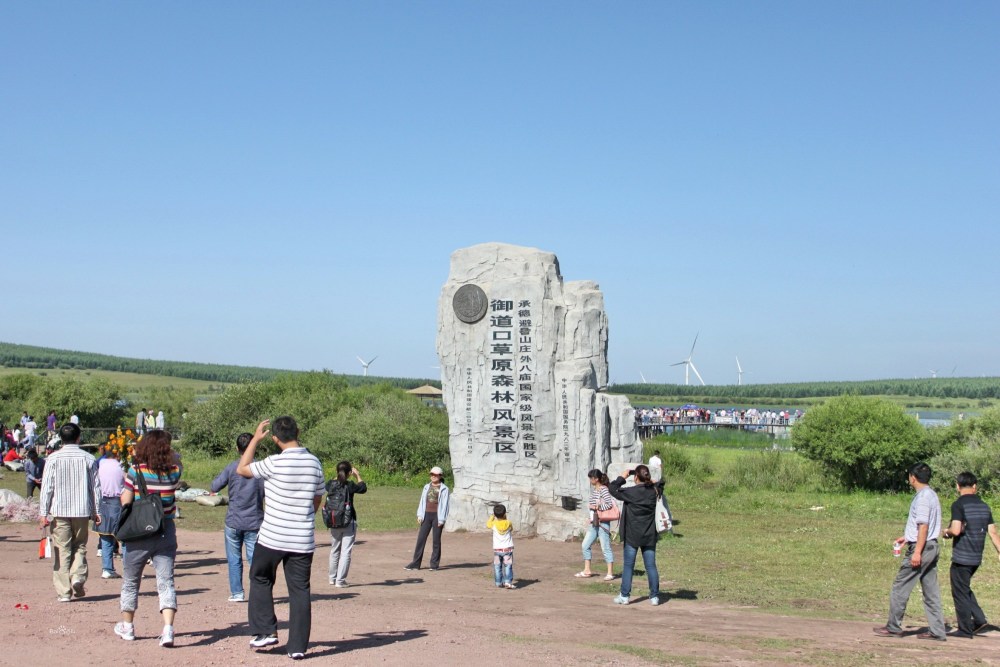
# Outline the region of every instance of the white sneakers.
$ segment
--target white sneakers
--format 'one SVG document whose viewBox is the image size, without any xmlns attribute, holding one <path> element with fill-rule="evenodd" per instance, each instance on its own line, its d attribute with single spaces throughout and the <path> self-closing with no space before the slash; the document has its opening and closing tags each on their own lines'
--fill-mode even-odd
<svg viewBox="0 0 1000 667">
<path fill-rule="evenodd" d="M 114 628 L 114 632 L 125 641 L 132 641 L 135 639 L 134 630 L 134 625 L 119 621 Z"/>
<path fill-rule="evenodd" d="M 259 648 L 270 645 L 277 644 L 279 640 L 275 634 L 266 635 L 264 634 L 258 634 L 249 641 L 250 645 L 256 648 Z"/>
<path fill-rule="evenodd" d="M 120 578 L 120 575 L 116 572 L 112 570 L 103 570 L 101 576 L 102 579 L 115 579 Z"/>
<path fill-rule="evenodd" d="M 174 643 L 174 631 L 172 626 L 164 626 L 163 631 L 159 638 L 159 646 L 164 647 L 173 647 Z"/>
<path fill-rule="evenodd" d="M 234 594 L 229 597 L 227 602 L 236 603 L 240 603 L 245 602 L 245 597 L 243 593 L 239 594 Z"/>
</svg>

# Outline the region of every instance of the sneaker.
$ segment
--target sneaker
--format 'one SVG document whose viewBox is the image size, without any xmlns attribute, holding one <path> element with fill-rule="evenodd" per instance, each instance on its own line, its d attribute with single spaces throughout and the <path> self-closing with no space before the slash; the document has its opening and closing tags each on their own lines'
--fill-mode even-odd
<svg viewBox="0 0 1000 667">
<path fill-rule="evenodd" d="M 271 645 L 278 643 L 278 639 L 276 634 L 264 635 L 266 634 L 258 634 L 249 641 L 250 645 L 258 648 Z"/>
<path fill-rule="evenodd" d="M 514 584 L 511 582 L 507 582 L 509 583 L 504 583 L 503 586 L 506 589 L 514 589 L 516 588 Z"/>
<path fill-rule="evenodd" d="M 100 558 L 101 556 L 102 558 L 102 551 L 99 547 L 96 552 L 96 556 Z"/>
<path fill-rule="evenodd" d="M 428 570 L 432 572 L 435 572 L 439 570 L 441 568 L 437 567 L 429 567 Z"/>
<path fill-rule="evenodd" d="M 415 567 L 411 565 L 407 565 L 402 569 L 409 571 L 419 570 L 419 567 Z"/>
<path fill-rule="evenodd" d="M 71 585 L 72 590 L 72 594 L 76 597 L 83 597 L 85 594 L 84 581 L 80 580 L 74 580 Z"/>
<path fill-rule="evenodd" d="M 346 582 L 337 582 L 334 584 L 336 588 L 346 588 L 348 587 L 348 583 Z"/>
<path fill-rule="evenodd" d="M 133 625 L 127 625 L 123 621 L 119 621 L 114 628 L 115 633 L 124 640 L 129 641 L 133 641 L 135 638 Z"/>
<path fill-rule="evenodd" d="M 304 653 L 300 652 L 291 652 L 293 653 L 288 653 L 288 655 L 291 659 L 296 660 L 304 659 L 305 655 Z"/>
<path fill-rule="evenodd" d="M 241 603 L 245 601 L 245 597 L 243 593 L 233 594 L 228 598 L 228 602 L 237 603 Z"/>
<path fill-rule="evenodd" d="M 654 596 L 650 597 L 649 601 L 652 606 L 659 606 L 660 604 L 660 598 L 657 596 Z"/>
<path fill-rule="evenodd" d="M 58 602 L 62 603 L 71 601 L 71 597 L 69 596 L 60 596 L 56 598 Z"/>
<path fill-rule="evenodd" d="M 159 646 L 164 647 L 173 647 L 174 643 L 174 632 L 173 628 L 169 626 L 165 626 L 162 633 L 159 638 Z"/>
<path fill-rule="evenodd" d="M 114 579 L 121 578 L 119 574 L 112 570 L 104 570 L 101 575 L 102 579 Z"/>
<path fill-rule="evenodd" d="M 613 603 L 621 605 L 629 605 L 629 597 L 620 594 L 614 598 Z"/>
</svg>

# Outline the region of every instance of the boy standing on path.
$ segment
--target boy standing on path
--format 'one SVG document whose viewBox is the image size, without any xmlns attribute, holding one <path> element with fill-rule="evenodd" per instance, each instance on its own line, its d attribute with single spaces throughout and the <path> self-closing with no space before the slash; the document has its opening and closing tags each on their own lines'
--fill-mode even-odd
<svg viewBox="0 0 1000 667">
<path fill-rule="evenodd" d="M 956 478 L 959 497 L 951 506 L 951 523 L 944 533 L 944 538 L 954 538 L 950 576 L 953 599 L 957 617 L 958 629 L 948 634 L 954 637 L 973 638 L 975 634 L 988 628 L 987 620 L 971 588 L 971 580 L 981 563 L 987 534 L 1000 555 L 1000 538 L 995 527 L 990 507 L 977 494 L 977 479 L 972 472 L 961 472 Z"/>
<path fill-rule="evenodd" d="M 250 645 L 259 648 L 277 643 L 277 619 L 274 612 L 273 591 L 278 565 L 282 564 L 289 596 L 289 613 L 287 651 L 290 658 L 304 659 L 311 630 L 311 599 L 310 578 L 315 542 L 315 512 L 320 506 L 324 492 L 324 478 L 320 461 L 298 443 L 299 430 L 295 421 L 290 415 L 275 419 L 269 434 L 270 420 L 262 420 L 239 461 L 236 472 L 243 477 L 264 480 L 266 501 L 264 514 L 250 569 L 251 585 L 248 612 L 250 629 L 253 636 Z M 257 446 L 268 434 L 281 451 L 261 461 L 254 461 Z"/>
<path fill-rule="evenodd" d="M 59 602 L 70 602 L 71 596 L 84 597 L 88 572 L 86 549 L 90 519 L 99 525 L 100 487 L 95 457 L 79 448 L 80 428 L 73 424 L 64 424 L 59 432 L 63 446 L 48 457 L 40 494 L 40 525 L 50 527 L 53 556 L 53 582 Z"/>
<path fill-rule="evenodd" d="M 906 553 L 891 588 L 889 617 L 886 626 L 873 629 L 876 635 L 888 637 L 901 637 L 903 633 L 901 625 L 909 597 L 913 587 L 919 579 L 922 590 L 924 607 L 930 631 L 919 633 L 917 638 L 941 641 L 946 641 L 946 631 L 941 606 L 940 591 L 937 576 L 937 564 L 940 551 L 938 540 L 941 533 L 941 506 L 937 495 L 929 485 L 932 470 L 926 463 L 917 463 L 909 469 L 908 480 L 916 492 L 910 506 L 908 518 L 903 536 L 894 540 L 898 544 L 906 543 Z"/>
</svg>

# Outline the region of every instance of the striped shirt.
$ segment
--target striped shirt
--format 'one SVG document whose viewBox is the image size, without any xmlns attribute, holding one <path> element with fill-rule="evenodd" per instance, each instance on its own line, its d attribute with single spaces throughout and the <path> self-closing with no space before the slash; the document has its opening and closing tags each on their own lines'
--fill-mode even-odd
<svg viewBox="0 0 1000 667">
<path fill-rule="evenodd" d="M 589 509 L 595 509 L 606 510 L 611 508 L 614 500 L 606 486 L 601 485 L 597 487 L 592 487 L 589 503 Z"/>
<path fill-rule="evenodd" d="M 298 553 L 312 553 L 315 549 L 315 515 L 314 498 L 324 495 L 324 478 L 321 465 L 317 458 L 303 447 L 291 447 L 260 461 L 252 462 L 249 467 L 253 477 L 265 480 L 265 505 L 264 518 L 258 534 L 258 543 L 278 551 Z"/>
<path fill-rule="evenodd" d="M 176 513 L 175 492 L 181 477 L 182 467 L 178 464 L 172 465 L 168 472 L 159 474 L 149 469 L 146 464 L 140 464 L 138 469 L 142 474 L 149 495 L 159 495 L 163 509 L 165 519 L 173 519 Z M 136 467 L 132 465 L 125 477 L 124 487 L 139 496 Z"/>
<path fill-rule="evenodd" d="M 98 479 L 98 469 L 95 457 L 74 444 L 68 444 L 47 457 L 40 495 L 40 517 L 50 516 L 62 518 L 79 518 L 95 516 L 100 503 L 100 487 Z"/>
<path fill-rule="evenodd" d="M 977 566 L 981 564 L 983 551 L 989 527 L 994 523 L 990 507 L 977 494 L 963 494 L 951 505 L 951 521 L 962 521 L 962 533 L 955 536 L 951 562 L 971 566 Z"/>
</svg>

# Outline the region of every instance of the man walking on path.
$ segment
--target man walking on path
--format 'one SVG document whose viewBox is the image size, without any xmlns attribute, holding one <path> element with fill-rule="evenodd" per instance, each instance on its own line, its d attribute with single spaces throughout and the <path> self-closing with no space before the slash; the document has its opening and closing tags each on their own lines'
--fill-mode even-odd
<svg viewBox="0 0 1000 667">
<path fill-rule="evenodd" d="M 924 607 L 929 627 L 928 631 L 917 634 L 917 638 L 941 641 L 946 641 L 946 632 L 941 605 L 940 591 L 937 576 L 937 566 L 940 550 L 938 539 L 941 534 L 942 513 L 938 496 L 928 484 L 931 477 L 931 469 L 926 463 L 918 463 L 910 468 L 907 480 L 916 492 L 910 506 L 908 518 L 903 536 L 896 539 L 894 543 L 907 545 L 905 555 L 891 588 L 888 624 L 874 629 L 876 635 L 888 637 L 901 637 L 903 633 L 901 624 L 912 588 L 919 580 L 922 590 Z"/>
<path fill-rule="evenodd" d="M 213 495 L 228 487 L 228 507 L 224 527 L 225 544 L 228 567 L 230 593 L 229 602 L 245 602 L 243 582 L 243 551 L 245 546 L 247 566 L 252 563 L 259 530 L 264 517 L 264 482 L 260 479 L 248 479 L 236 473 L 239 460 L 229 464 L 213 481 L 210 488 Z M 237 438 L 236 443 L 239 456 L 245 452 L 253 436 L 248 433 L 242 433 Z"/>
<path fill-rule="evenodd" d="M 47 458 L 40 496 L 40 525 L 49 527 L 53 558 L 53 582 L 60 602 L 70 602 L 71 596 L 84 597 L 88 572 L 86 549 L 90 518 L 99 526 L 100 487 L 95 457 L 79 448 L 80 428 L 73 424 L 64 424 L 59 432 L 63 446 Z"/>
<path fill-rule="evenodd" d="M 310 578 L 315 542 L 315 512 L 320 506 L 324 492 L 324 478 L 320 461 L 298 443 L 299 430 L 293 417 L 285 416 L 274 420 L 270 437 L 281 451 L 261 461 L 254 461 L 257 444 L 269 435 L 269 419 L 261 422 L 237 465 L 237 473 L 244 477 L 264 480 L 266 501 L 264 515 L 250 568 L 250 594 L 248 612 L 252 646 L 259 648 L 277 643 L 277 619 L 274 612 L 273 591 L 278 565 L 282 563 L 289 599 L 289 611 L 287 653 L 293 659 L 305 658 L 311 629 L 311 599 Z"/>
<path fill-rule="evenodd" d="M 996 551 L 1000 555 L 1000 538 L 995 527 L 990 507 L 977 494 L 977 479 L 972 472 L 962 472 L 955 478 L 959 497 L 951 506 L 951 523 L 944 533 L 944 538 L 954 538 L 950 576 L 953 600 L 959 628 L 948 635 L 972 639 L 976 633 L 984 631 L 989 627 L 984 613 L 971 589 L 971 580 L 981 563 L 987 534 L 990 538 Z"/>
</svg>

